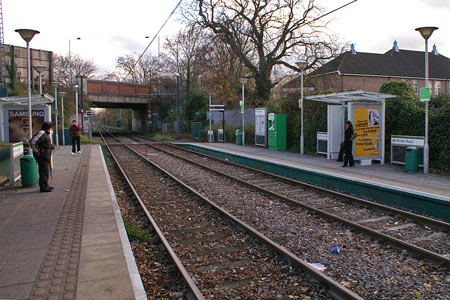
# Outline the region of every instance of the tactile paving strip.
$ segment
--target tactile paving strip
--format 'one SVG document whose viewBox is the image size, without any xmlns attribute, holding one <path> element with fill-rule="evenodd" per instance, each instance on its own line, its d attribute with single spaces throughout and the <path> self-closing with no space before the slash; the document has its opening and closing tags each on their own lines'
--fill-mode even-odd
<svg viewBox="0 0 450 300">
<path fill-rule="evenodd" d="M 81 245 L 85 204 L 86 193 L 88 178 L 88 170 L 90 147 L 86 147 L 76 174 L 60 216 L 48 250 L 40 269 L 29 299 L 32 300 L 67 300 L 76 298 L 77 284 Z"/>
</svg>

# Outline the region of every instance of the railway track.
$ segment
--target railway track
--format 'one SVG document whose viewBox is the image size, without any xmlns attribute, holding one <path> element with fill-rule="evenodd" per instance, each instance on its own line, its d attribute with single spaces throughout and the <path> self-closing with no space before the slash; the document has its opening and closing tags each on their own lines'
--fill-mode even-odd
<svg viewBox="0 0 450 300">
<path fill-rule="evenodd" d="M 109 151 L 121 170 L 153 227 L 159 236 L 190 288 L 193 298 L 199 299 L 327 299 L 332 295 L 338 299 L 364 299 L 315 269 L 288 251 L 284 249 L 203 196 L 150 160 L 127 145 L 118 143 L 107 145 L 111 138 L 102 137 Z M 323 285 L 314 284 L 309 281 L 309 276 L 319 281 Z"/>
<path fill-rule="evenodd" d="M 367 200 L 311 185 L 256 169 L 244 166 L 203 154 L 171 144 L 157 144 L 151 146 L 183 160 L 201 167 L 271 195 L 295 205 L 299 205 L 319 215 L 341 222 L 369 235 L 382 239 L 416 254 L 424 256 L 440 264 L 450 265 L 450 242 L 449 237 L 450 223 L 373 202 Z M 132 139 L 142 142 L 143 138 L 134 135 Z M 317 197 L 319 192 L 322 197 Z"/>
<path fill-rule="evenodd" d="M 190 160 L 192 164 L 196 156 L 199 163 L 203 165 L 201 168 L 209 172 L 213 172 L 218 175 L 222 173 L 228 173 L 227 177 L 230 181 L 234 181 L 240 184 L 245 184 L 249 186 L 247 183 L 240 181 L 246 181 L 250 178 L 256 178 L 252 184 L 251 188 L 257 190 L 257 191 L 278 199 L 290 203 L 290 204 L 282 209 L 287 210 L 292 209 L 292 205 L 296 206 L 300 205 L 298 200 L 293 202 L 288 200 L 286 196 L 280 197 L 280 193 L 287 191 L 292 193 L 292 190 L 298 190 L 293 193 L 296 194 L 302 194 L 304 198 L 300 201 L 310 201 L 314 202 L 314 204 L 326 206 L 329 205 L 329 207 L 323 207 L 322 210 L 327 209 L 327 208 L 333 210 L 334 207 L 340 207 L 335 203 L 343 202 L 342 196 L 336 197 L 330 199 L 329 192 L 326 193 L 327 196 L 325 200 L 328 201 L 333 201 L 327 205 L 327 203 L 321 204 L 321 200 L 317 198 L 317 193 L 313 193 L 305 188 L 300 190 L 299 186 L 302 187 L 302 186 L 294 182 L 296 186 L 294 188 L 292 180 L 284 178 L 279 178 L 277 179 L 283 181 L 282 183 L 278 183 L 274 184 L 267 177 L 268 175 L 272 176 L 271 174 L 267 174 L 258 170 L 255 170 L 250 168 L 233 165 L 231 168 L 229 162 L 217 160 L 215 158 L 205 157 L 202 153 L 201 155 L 196 153 L 188 152 L 182 149 L 176 149 L 171 146 L 164 145 L 158 144 L 153 144 L 152 147 L 158 147 L 158 150 L 154 149 L 151 153 L 150 158 L 155 158 L 155 160 L 157 156 L 160 161 L 162 156 L 160 151 L 164 150 L 175 154 L 174 152 L 178 152 L 178 156 L 176 159 Z M 274 240 L 278 240 L 284 246 L 289 249 L 293 250 L 293 252 L 300 256 L 302 255 L 302 251 L 298 251 L 299 246 L 303 250 L 302 246 L 296 245 L 290 241 L 290 234 L 282 234 L 276 233 L 270 230 L 265 231 L 264 225 L 258 224 L 255 221 L 255 219 L 261 219 L 260 215 L 258 216 L 255 211 L 255 216 L 251 217 L 249 215 L 254 212 L 249 212 L 249 210 L 239 212 L 239 210 L 231 205 L 226 208 L 234 214 L 238 215 L 244 219 L 248 223 L 252 224 L 256 227 Z M 131 147 L 142 153 L 150 153 L 146 145 L 136 145 L 143 143 L 141 138 L 133 137 L 128 137 L 126 142 L 132 143 Z M 422 269 L 423 267 L 421 261 L 410 260 L 406 254 L 402 251 L 392 250 L 388 250 L 392 252 L 393 251 L 398 253 L 394 255 L 400 256 L 396 260 L 405 261 L 406 263 L 419 264 Z M 439 278 L 443 281 L 445 285 L 446 280 L 449 279 L 448 274 L 448 269 L 444 268 L 433 269 L 432 266 L 430 270 L 432 278 L 438 278 L 433 275 L 438 273 L 443 272 Z M 429 224 L 430 228 L 440 228 L 441 231 L 443 224 L 445 230 L 445 221 L 441 225 L 441 221 L 431 219 L 431 222 L 425 224 Z M 362 224 L 366 223 L 370 224 L 379 222 L 376 220 L 372 220 L 371 219 L 376 219 L 379 217 L 373 217 L 373 209 L 368 210 L 369 218 L 364 220 L 370 219 L 372 222 L 363 221 Z M 378 248 L 377 244 L 371 242 L 367 245 L 363 246 L 368 248 L 373 247 Z M 202 189 L 202 185 L 205 182 L 198 182 L 198 184 L 192 183 L 195 186 L 200 190 Z M 341 281 L 346 285 L 348 285 L 348 282 L 352 282 L 356 280 L 349 280 L 352 278 L 344 278 L 346 279 Z M 252 207 L 256 211 L 260 210 L 266 203 L 259 203 L 260 207 Z M 393 243 L 402 249 L 406 248 L 401 246 L 403 246 L 403 241 L 400 240 L 401 243 Z M 395 225 L 402 226 L 403 224 L 407 224 L 412 221 L 408 220 L 401 223 L 393 224 Z M 275 205 L 269 205 L 265 208 L 267 211 L 271 211 Z M 360 213 L 360 216 L 362 215 L 361 210 L 368 209 L 362 206 L 356 212 Z M 211 164 L 214 164 L 215 171 L 210 170 L 205 167 L 209 164 L 208 168 L 212 168 Z M 281 184 L 286 184 L 286 181 L 292 184 L 287 188 Z M 382 208 L 380 211 L 386 215 L 385 211 L 390 209 L 388 208 Z M 417 223 L 418 225 L 410 227 L 421 226 L 428 230 L 422 223 Z M 295 220 L 292 224 L 288 224 L 285 226 L 290 227 L 295 226 Z M 446 248 L 448 245 L 448 239 L 445 243 L 445 239 L 443 244 Z M 317 212 L 313 209 L 308 208 L 308 210 L 317 214 Z M 264 178 L 258 177 L 262 172 L 264 176 Z M 445 298 L 439 298 L 439 296 L 431 299 L 447 299 Z M 327 217 L 326 214 L 318 213 L 319 215 Z M 413 249 L 409 249 L 407 250 L 415 252 L 414 246 Z M 250 207 L 254 203 L 246 203 Z M 393 214 L 395 215 L 393 216 L 400 215 L 401 212 Z M 391 260 L 395 261 L 397 258 L 388 258 Z M 209 176 L 204 173 L 201 177 Z M 202 193 L 207 195 L 207 192 L 203 190 Z M 214 194 L 214 191 L 210 190 L 209 193 Z M 390 238 L 389 235 L 387 240 L 391 243 Z M 215 183 L 220 186 L 219 180 Z M 300 219 L 302 214 L 297 213 Z M 381 249 L 377 249 L 377 251 L 383 251 L 382 247 Z M 414 270 L 410 270 L 411 274 L 415 272 Z M 341 222 L 340 220 L 335 218 L 334 220 Z M 371 261 L 367 261 L 370 267 Z M 224 200 L 221 204 L 225 206 Z M 191 182 L 196 182 L 193 178 Z M 314 255 L 309 255 L 309 257 L 314 257 Z M 395 269 L 391 271 L 395 274 Z M 398 219 L 393 223 L 399 222 Z M 273 199 L 267 201 L 273 202 Z M 440 247 L 441 251 L 446 249 L 441 248 Z M 375 272 L 377 268 L 375 266 L 374 271 Z M 406 212 L 406 216 L 410 213 Z M 263 220 L 259 220 L 259 222 L 263 222 Z M 386 259 L 386 263 L 390 262 Z M 426 286 L 430 285 L 426 282 Z M 237 189 L 237 186 L 232 188 Z M 408 229 L 408 226 L 403 227 Z M 316 256 L 317 259 L 321 256 Z M 375 229 L 376 232 L 380 230 Z M 353 270 L 351 267 L 349 271 Z M 334 233 L 337 234 L 343 234 L 341 233 Z M 138 142 L 135 142 L 137 138 Z M 217 170 L 221 170 L 218 173 Z M 198 170 L 193 172 L 199 172 Z M 214 177 L 211 174 L 210 177 Z M 272 189 L 268 189 L 269 186 Z M 308 196 L 304 196 L 305 193 Z M 404 218 L 403 214 L 401 218 Z M 360 220 L 364 219 L 360 217 Z M 414 222 L 418 222 L 415 219 Z M 397 229 L 401 231 L 401 228 Z M 440 262 L 441 264 L 446 262 Z M 177 165 L 180 166 L 179 162 Z M 435 259 L 434 255 L 432 258 Z M 249 170 L 251 172 L 249 175 Z M 382 221 L 383 219 L 378 220 Z M 333 260 L 333 257 L 330 258 Z M 220 203 L 220 199 L 218 202 Z M 353 206 L 356 204 L 352 204 Z M 308 230 L 312 230 L 311 228 Z M 377 239 L 381 237 L 377 237 Z M 400 255 L 398 255 L 400 251 Z M 301 207 L 305 208 L 304 206 Z M 333 271 L 337 272 L 336 270 Z"/>
</svg>

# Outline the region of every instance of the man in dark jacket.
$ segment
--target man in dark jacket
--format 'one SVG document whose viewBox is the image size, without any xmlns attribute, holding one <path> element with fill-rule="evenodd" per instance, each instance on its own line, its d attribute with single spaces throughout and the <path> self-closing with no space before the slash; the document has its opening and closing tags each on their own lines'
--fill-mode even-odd
<svg viewBox="0 0 450 300">
<path fill-rule="evenodd" d="M 50 185 L 49 187 L 48 182 L 50 174 L 50 170 L 52 151 L 56 148 L 51 142 L 51 128 L 52 124 L 49 122 L 44 122 L 41 129 L 32 139 L 30 143 L 33 150 L 33 155 L 38 162 L 39 176 L 39 180 L 40 192 L 50 192 L 54 189 Z"/>
<path fill-rule="evenodd" d="M 77 124 L 76 120 L 73 120 L 72 123 L 71 127 L 69 129 L 69 133 L 71 137 L 72 135 L 72 154 L 75 154 L 75 143 L 77 146 L 77 152 L 80 153 L 81 153 L 80 142 L 81 130 L 81 126 Z"/>
</svg>

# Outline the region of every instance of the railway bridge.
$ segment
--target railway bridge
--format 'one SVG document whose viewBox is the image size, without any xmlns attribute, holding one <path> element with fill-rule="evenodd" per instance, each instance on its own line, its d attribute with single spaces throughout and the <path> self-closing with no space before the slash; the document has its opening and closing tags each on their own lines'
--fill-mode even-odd
<svg viewBox="0 0 450 300">
<path fill-rule="evenodd" d="M 117 108 L 132 109 L 132 130 L 138 132 L 146 132 L 148 128 L 149 115 L 151 114 L 151 98 L 150 100 L 151 91 L 150 87 L 146 85 L 127 83 L 113 81 L 93 80 L 89 79 L 87 82 L 87 91 L 89 101 L 95 106 L 101 108 Z"/>
</svg>

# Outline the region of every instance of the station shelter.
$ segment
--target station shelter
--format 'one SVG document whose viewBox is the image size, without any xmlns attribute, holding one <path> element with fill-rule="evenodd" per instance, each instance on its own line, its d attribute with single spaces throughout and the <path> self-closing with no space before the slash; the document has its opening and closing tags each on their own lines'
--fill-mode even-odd
<svg viewBox="0 0 450 300">
<path fill-rule="evenodd" d="M 385 161 L 385 99 L 397 97 L 392 95 L 380 93 L 364 91 L 354 91 L 328 94 L 305 97 L 305 100 L 316 101 L 328 103 L 327 110 L 327 132 L 317 132 L 317 153 L 327 154 L 327 159 L 337 159 L 339 152 L 341 143 L 344 139 L 345 125 L 347 119 L 351 121 L 357 134 L 353 146 L 353 155 L 355 160 L 359 160 L 362 166 L 371 164 L 373 160 L 377 160 L 383 165 Z"/>
<path fill-rule="evenodd" d="M 22 96 L 0 97 L 0 124 L 2 124 L 0 130 L 0 140 L 11 143 L 23 142 L 27 142 L 29 134 L 28 119 L 28 95 Z M 32 95 L 31 99 L 32 111 L 32 129 L 34 134 L 40 130 L 44 121 L 51 121 L 51 104 L 55 102 L 52 96 L 46 94 L 44 95 Z"/>
</svg>

